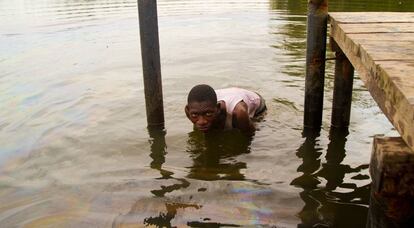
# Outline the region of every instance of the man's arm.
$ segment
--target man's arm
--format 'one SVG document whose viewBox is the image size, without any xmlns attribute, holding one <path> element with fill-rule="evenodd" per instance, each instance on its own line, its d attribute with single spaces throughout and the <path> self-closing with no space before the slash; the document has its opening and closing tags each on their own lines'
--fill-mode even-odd
<svg viewBox="0 0 414 228">
<path fill-rule="evenodd" d="M 245 102 L 241 101 L 236 105 L 234 110 L 233 113 L 233 120 L 236 128 L 237 128 L 242 132 L 248 135 L 253 135 L 255 131 L 255 127 L 249 116 L 247 104 Z"/>
</svg>

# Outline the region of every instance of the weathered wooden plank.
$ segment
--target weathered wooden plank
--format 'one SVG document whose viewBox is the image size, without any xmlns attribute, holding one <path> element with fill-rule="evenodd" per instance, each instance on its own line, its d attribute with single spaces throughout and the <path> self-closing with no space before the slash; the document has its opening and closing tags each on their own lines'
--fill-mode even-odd
<svg viewBox="0 0 414 228">
<path fill-rule="evenodd" d="M 408 12 L 404 13 L 400 12 L 347 12 L 331 12 L 329 17 L 331 22 L 340 23 L 355 23 L 359 24 L 370 23 L 414 23 L 414 13 Z"/>
<path fill-rule="evenodd" d="M 374 136 L 373 148 L 371 157 L 370 172 L 372 178 L 370 207 L 368 227 L 376 228 L 405 227 L 412 227 L 414 222 L 414 153 L 405 143 L 401 137 L 388 137 Z"/>
<path fill-rule="evenodd" d="M 414 46 L 413 42 L 401 41 L 394 41 L 390 46 L 390 42 L 376 41 L 368 41 L 364 40 L 359 42 L 356 39 L 356 43 L 360 46 L 363 51 L 370 55 L 373 61 L 390 60 L 402 60 L 400 61 L 414 60 Z"/>
<path fill-rule="evenodd" d="M 405 195 L 414 197 L 414 152 L 407 145 L 401 137 L 393 137 L 375 136 L 373 142 L 373 148 L 371 158 L 370 172 L 372 180 L 372 190 L 386 194 L 403 196 Z"/>
<path fill-rule="evenodd" d="M 414 150 L 414 107 L 412 97 L 412 91 L 414 91 L 414 87 L 411 82 L 414 69 L 412 64 L 414 53 L 413 43 L 409 41 L 388 42 L 365 40 L 361 39 L 359 44 L 357 37 L 361 34 L 346 34 L 340 24 L 331 24 L 331 35 L 334 39 L 358 72 L 372 96 L 387 117 L 397 129 L 407 144 Z M 388 64 L 384 61 L 378 62 L 381 60 L 399 60 L 405 62 L 398 65 L 391 66 L 398 61 Z M 404 67 L 399 69 L 397 66 Z"/>
<path fill-rule="evenodd" d="M 414 34 L 407 36 L 407 34 L 370 34 L 372 35 L 364 34 L 346 34 L 355 44 L 359 45 L 362 50 L 370 56 L 373 61 L 391 60 L 410 61 L 414 61 Z M 397 41 L 395 37 L 398 37 Z"/>
<path fill-rule="evenodd" d="M 411 105 L 414 105 L 414 61 L 376 61 L 378 68 L 383 70 L 393 82 L 398 89 L 405 95 L 405 97 Z"/>
<path fill-rule="evenodd" d="M 343 24 L 341 25 L 344 30 L 347 31 L 347 34 L 352 33 L 414 33 L 414 25 L 413 23 L 404 23 L 404 26 L 400 23 L 376 23 L 360 24 L 356 23 L 358 24 Z M 410 35 L 414 36 L 414 34 Z"/>
<path fill-rule="evenodd" d="M 348 34 L 350 38 L 354 39 L 356 42 L 367 41 L 377 41 L 377 43 L 382 42 L 383 47 L 384 46 L 393 47 L 395 42 L 411 42 L 411 46 L 412 45 L 414 44 L 414 34 L 412 33 L 397 33 L 399 34 L 393 33 L 376 33 L 360 34 L 362 33 L 353 34 L 353 30 L 345 30 L 342 25 L 340 25 L 344 31 Z M 394 42 L 391 46 L 389 42 L 390 41 Z M 360 27 L 364 27 L 363 25 Z M 387 42 L 387 44 L 383 43 Z"/>
</svg>

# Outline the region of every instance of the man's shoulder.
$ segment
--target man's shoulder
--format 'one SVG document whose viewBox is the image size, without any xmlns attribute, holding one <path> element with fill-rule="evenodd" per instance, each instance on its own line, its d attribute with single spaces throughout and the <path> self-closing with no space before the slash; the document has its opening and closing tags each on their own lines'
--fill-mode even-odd
<svg viewBox="0 0 414 228">
<path fill-rule="evenodd" d="M 238 115 L 245 115 L 243 114 L 248 113 L 248 107 L 246 103 L 242 100 L 236 104 L 234 110 L 233 109 L 233 114 Z"/>
</svg>

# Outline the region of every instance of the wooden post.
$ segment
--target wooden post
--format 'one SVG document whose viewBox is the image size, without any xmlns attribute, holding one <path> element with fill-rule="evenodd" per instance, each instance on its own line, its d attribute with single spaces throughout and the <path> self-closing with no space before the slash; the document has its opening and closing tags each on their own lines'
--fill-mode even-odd
<svg viewBox="0 0 414 228">
<path fill-rule="evenodd" d="M 328 0 L 308 0 L 307 32 L 306 70 L 304 119 L 304 128 L 311 128 L 320 129 L 322 122 L 323 99 L 326 49 L 327 26 L 328 10 Z"/>
<path fill-rule="evenodd" d="M 372 178 L 370 207 L 368 217 L 367 228 L 381 228 L 414 227 L 414 153 L 406 144 L 401 137 L 383 137 L 375 136 L 373 144 L 373 149 L 371 157 L 370 172 Z"/>
<path fill-rule="evenodd" d="M 336 52 L 335 71 L 334 87 L 333 98 L 332 115 L 331 120 L 331 126 L 335 128 L 348 128 L 350 120 L 351 105 L 352 99 L 352 92 L 354 73 L 354 68 L 348 59 L 332 38 L 330 40 L 332 50 Z"/>
<path fill-rule="evenodd" d="M 157 0 L 138 0 L 138 7 L 140 31 L 141 49 L 144 85 L 146 108 L 147 120 L 148 126 L 152 127 L 157 126 L 164 129 L 164 119 L 163 98 L 162 89 L 161 70 L 160 61 L 159 40 L 158 31 L 157 8 Z"/>
</svg>

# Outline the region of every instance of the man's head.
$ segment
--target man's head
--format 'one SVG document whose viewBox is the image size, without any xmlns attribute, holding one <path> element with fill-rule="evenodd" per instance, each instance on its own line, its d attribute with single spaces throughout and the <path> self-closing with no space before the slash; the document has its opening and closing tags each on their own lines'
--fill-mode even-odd
<svg viewBox="0 0 414 228">
<path fill-rule="evenodd" d="M 217 97 L 215 92 L 213 88 L 205 84 L 201 84 L 193 87 L 189 93 L 187 100 L 187 104 L 185 108 L 186 115 L 195 126 L 200 130 L 204 132 L 209 131 L 212 127 L 220 112 L 219 106 L 217 103 Z"/>
</svg>

